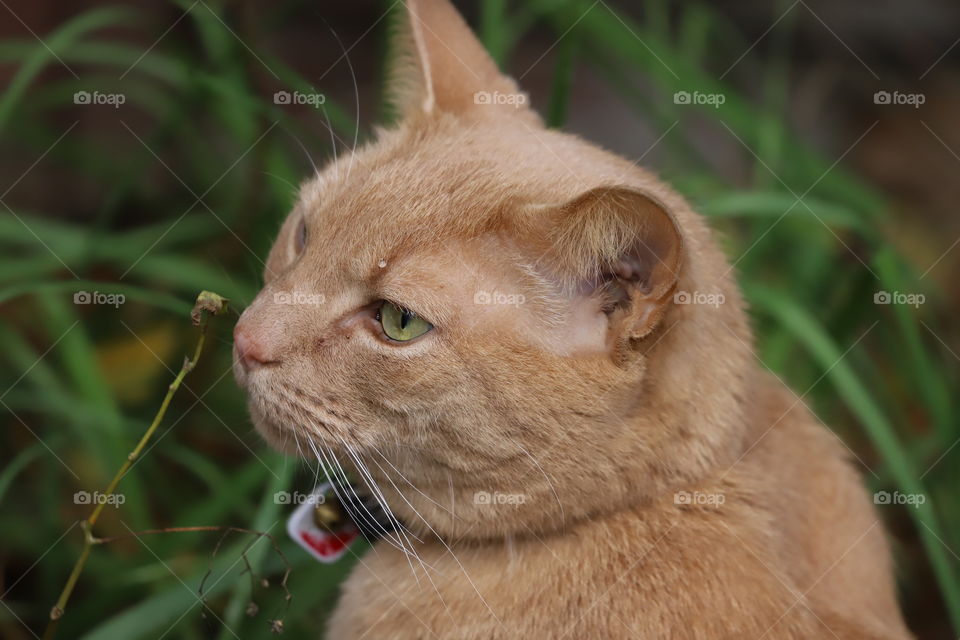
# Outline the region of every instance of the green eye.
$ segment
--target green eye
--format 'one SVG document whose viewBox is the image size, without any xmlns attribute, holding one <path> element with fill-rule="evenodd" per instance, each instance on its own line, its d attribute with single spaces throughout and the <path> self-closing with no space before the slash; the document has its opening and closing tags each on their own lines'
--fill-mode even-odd
<svg viewBox="0 0 960 640">
<path fill-rule="evenodd" d="M 410 311 L 403 309 L 388 301 L 384 301 L 377 315 L 384 332 L 390 339 L 402 342 L 409 341 L 426 333 L 433 328 L 431 324 Z"/>
</svg>

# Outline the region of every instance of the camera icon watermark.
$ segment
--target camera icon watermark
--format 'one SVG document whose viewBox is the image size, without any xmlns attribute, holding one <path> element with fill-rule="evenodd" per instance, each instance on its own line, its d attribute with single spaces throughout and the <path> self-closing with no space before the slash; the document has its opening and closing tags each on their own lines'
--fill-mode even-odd
<svg viewBox="0 0 960 640">
<path fill-rule="evenodd" d="M 118 108 L 126 102 L 126 96 L 122 93 L 104 93 L 97 91 L 90 92 L 82 90 L 73 93 L 73 102 L 77 105 L 106 105 Z"/>
<path fill-rule="evenodd" d="M 719 507 L 725 503 L 725 494 L 718 492 L 714 493 L 706 492 L 681 490 L 674 493 L 674 505 L 697 506 L 708 506 Z"/>
<path fill-rule="evenodd" d="M 84 491 L 78 491 L 74 493 L 73 500 L 74 504 L 81 505 L 98 505 L 103 504 L 118 507 L 125 503 L 126 499 L 125 495 L 121 493 L 106 494 L 99 491 L 90 492 Z"/>
<path fill-rule="evenodd" d="M 527 103 L 528 99 L 526 93 L 507 93 L 496 91 L 492 92 L 484 91 L 477 91 L 473 96 L 475 105 L 503 105 L 512 106 L 518 108 Z"/>
<path fill-rule="evenodd" d="M 926 502 L 926 496 L 923 494 L 909 494 L 896 491 L 891 492 L 885 491 L 879 491 L 874 494 L 873 498 L 876 505 L 905 505 L 917 508 Z"/>
<path fill-rule="evenodd" d="M 274 503 L 280 505 L 299 505 L 306 504 L 317 505 L 324 504 L 326 499 L 324 492 L 310 493 L 305 493 L 298 491 L 289 492 L 287 491 L 277 491 L 274 495 Z"/>
<path fill-rule="evenodd" d="M 117 293 L 104 293 L 96 291 L 92 292 L 84 291 L 76 291 L 73 296 L 73 303 L 79 305 L 108 305 L 117 308 L 125 303 L 125 295 Z"/>
<path fill-rule="evenodd" d="M 926 96 L 922 93 L 904 93 L 896 90 L 891 92 L 882 90 L 874 93 L 873 102 L 877 105 L 884 105 L 911 106 L 914 108 L 918 108 L 926 102 Z"/>
<path fill-rule="evenodd" d="M 884 291 L 876 291 L 873 298 L 874 304 L 881 305 L 908 305 L 916 308 L 925 303 L 925 295 L 918 293 L 905 293 L 896 291 L 892 292 Z"/>
<path fill-rule="evenodd" d="M 478 290 L 474 295 L 474 304 L 481 305 L 496 305 L 519 306 L 525 303 L 527 298 L 522 294 L 517 294 L 505 293 L 494 290 L 495 291 Z"/>
<path fill-rule="evenodd" d="M 273 98 L 274 105 L 308 105 L 317 108 L 325 104 L 326 98 L 325 94 L 321 93 L 305 93 L 298 91 L 289 92 L 282 90 L 274 93 Z"/>
<path fill-rule="evenodd" d="M 273 300 L 275 304 L 288 305 L 305 305 L 318 306 L 325 303 L 325 295 L 321 293 L 307 293 L 293 291 L 295 292 L 275 292 Z"/>
<path fill-rule="evenodd" d="M 682 305 L 705 305 L 712 306 L 716 308 L 725 303 L 725 295 L 719 292 L 711 293 L 696 291 L 691 292 L 687 291 L 677 291 L 674 295 L 673 300 L 675 304 Z"/>
<path fill-rule="evenodd" d="M 689 92 L 687 91 L 679 91 L 674 93 L 673 98 L 674 104 L 681 105 L 692 105 L 711 106 L 716 109 L 723 105 L 726 101 L 726 96 L 722 93 L 705 93 L 698 91 Z"/>
<path fill-rule="evenodd" d="M 507 505 L 518 506 L 527 502 L 527 495 L 523 493 L 510 493 L 479 491 L 475 492 L 473 502 L 477 505 L 495 505 L 493 506 Z"/>
</svg>

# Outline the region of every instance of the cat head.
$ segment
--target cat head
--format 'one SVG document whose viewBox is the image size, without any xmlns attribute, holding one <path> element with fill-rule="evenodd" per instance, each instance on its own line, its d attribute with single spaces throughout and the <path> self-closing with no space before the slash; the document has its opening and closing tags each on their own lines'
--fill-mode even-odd
<svg viewBox="0 0 960 640">
<path fill-rule="evenodd" d="M 393 512 L 412 529 L 476 538 L 557 529 L 575 519 L 627 505 L 696 478 L 735 456 L 741 447 L 741 398 L 747 384 L 750 336 L 730 269 L 701 220 L 678 195 L 645 171 L 574 136 L 546 128 L 512 80 L 505 77 L 446 0 L 409 0 L 388 89 L 401 118 L 395 127 L 380 131 L 375 141 L 334 162 L 306 182 L 268 257 L 263 288 L 235 328 L 236 378 L 248 393 L 251 416 L 264 437 L 277 448 L 354 470 L 358 478 L 375 484 Z M 721 305 L 689 304 L 701 295 Z"/>
</svg>

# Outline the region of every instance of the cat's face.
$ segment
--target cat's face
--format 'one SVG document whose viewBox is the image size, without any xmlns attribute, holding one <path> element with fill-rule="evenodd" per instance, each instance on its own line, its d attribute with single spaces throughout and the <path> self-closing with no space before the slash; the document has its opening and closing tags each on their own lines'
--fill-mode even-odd
<svg viewBox="0 0 960 640">
<path fill-rule="evenodd" d="M 236 376 L 249 395 L 250 412 L 260 432 L 276 447 L 330 464 L 363 465 L 394 510 L 414 529 L 420 517 L 427 526 L 453 535 L 484 536 L 528 527 L 545 528 L 644 493 L 637 481 L 653 486 L 687 474 L 671 461 L 686 454 L 693 470 L 716 457 L 723 446 L 698 442 L 690 425 L 671 431 L 667 397 L 682 401 L 687 392 L 667 390 L 663 378 L 681 374 L 664 353 L 691 329 L 668 335 L 679 320 L 697 313 L 673 305 L 673 292 L 690 277 L 689 247 L 709 242 L 697 220 L 673 194 L 630 164 L 570 136 L 545 129 L 508 79 L 501 76 L 451 8 L 443 2 L 410 3 L 411 23 L 407 32 L 418 54 L 393 87 L 406 116 L 401 125 L 350 157 L 343 157 L 306 183 L 268 258 L 263 290 L 245 312 L 236 329 Z M 744 333 L 738 308 L 728 319 L 734 333 Z M 605 498 L 598 499 L 586 480 L 604 482 Z M 478 91 L 514 97 L 510 100 L 475 98 Z M 481 495 L 508 496 L 485 503 Z"/>
</svg>

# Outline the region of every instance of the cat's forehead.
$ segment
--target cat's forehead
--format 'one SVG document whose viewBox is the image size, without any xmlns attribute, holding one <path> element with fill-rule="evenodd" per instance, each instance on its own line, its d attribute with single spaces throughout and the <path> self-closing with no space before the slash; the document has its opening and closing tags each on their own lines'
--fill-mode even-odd
<svg viewBox="0 0 960 640">
<path fill-rule="evenodd" d="M 421 128 L 414 125 L 380 133 L 377 141 L 331 164 L 302 187 L 297 211 L 308 220 L 315 249 L 328 261 L 337 254 L 367 264 L 440 246 L 456 246 L 466 239 L 510 232 L 527 225 L 531 205 L 564 202 L 612 173 L 604 155 L 596 154 L 574 137 L 544 130 L 534 131 L 522 124 L 490 122 L 472 123 L 450 120 Z"/>
<path fill-rule="evenodd" d="M 349 221 L 353 227 L 369 225 L 377 227 L 404 225 L 433 230 L 439 234 L 481 230 L 515 210 L 518 203 L 547 203 L 571 197 L 598 179 L 599 158 L 588 161 L 579 139 L 549 131 L 534 131 L 522 123 L 490 121 L 472 123 L 450 120 L 419 127 L 415 124 L 380 133 L 377 141 L 331 164 L 302 188 L 300 201 L 303 212 L 338 227 Z"/>
<path fill-rule="evenodd" d="M 305 213 L 336 224 L 350 219 L 359 224 L 397 225 L 401 224 L 455 228 L 475 221 L 504 199 L 518 196 L 523 183 L 512 184 L 505 177 L 495 156 L 456 148 L 440 139 L 429 143 L 412 141 L 405 145 L 398 141 L 392 141 L 333 164 L 302 190 L 301 203 Z"/>
</svg>

